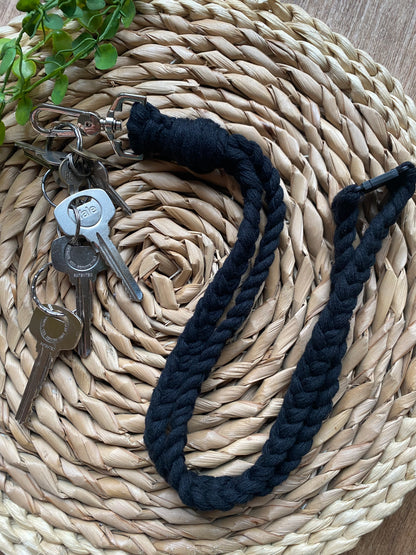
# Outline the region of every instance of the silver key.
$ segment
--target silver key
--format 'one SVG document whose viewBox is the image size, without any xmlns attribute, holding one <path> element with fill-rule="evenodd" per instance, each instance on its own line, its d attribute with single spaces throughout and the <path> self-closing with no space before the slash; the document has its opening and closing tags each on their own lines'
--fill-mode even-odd
<svg viewBox="0 0 416 555">
<path fill-rule="evenodd" d="M 108 165 L 114 168 L 123 169 L 124 166 L 117 163 L 112 159 L 111 162 L 107 159 L 99 156 L 93 152 L 83 148 L 82 150 L 77 148 L 70 144 L 68 148 L 74 153 L 78 155 L 85 159 L 94 161 L 99 161 L 105 165 Z"/>
<path fill-rule="evenodd" d="M 81 318 L 83 325 L 81 337 L 77 349 L 78 352 L 81 357 L 87 357 L 91 351 L 91 333 L 92 305 L 93 283 L 96 279 L 99 272 L 106 269 L 106 265 L 100 256 L 89 243 L 73 243 L 71 238 L 63 236 L 54 240 L 51 246 L 51 260 L 55 269 L 68 275 L 71 283 L 75 286 L 76 292 L 76 309 L 77 315 Z"/>
<path fill-rule="evenodd" d="M 35 145 L 23 142 L 16 142 L 15 144 L 23 149 L 26 155 L 38 163 L 45 166 L 49 169 L 57 169 L 62 161 L 68 156 L 68 153 L 50 149 L 53 139 L 53 135 L 49 135 L 44 149 Z M 54 130 L 60 132 L 60 130 L 70 128 L 70 133 L 73 133 L 77 139 L 77 148 L 82 151 L 82 139 L 81 130 L 73 124 L 69 122 L 62 122 L 57 124 Z"/>
<path fill-rule="evenodd" d="M 67 187 L 69 195 L 72 195 L 76 193 L 82 188 L 88 185 L 87 178 L 87 173 L 83 173 L 81 167 L 79 172 L 75 165 L 74 156 L 72 153 L 69 153 L 67 157 L 62 161 L 59 167 L 58 173 L 61 184 L 62 183 Z"/>
<path fill-rule="evenodd" d="M 48 373 L 51 369 L 56 359 L 61 351 L 73 349 L 77 344 L 80 337 L 82 326 L 80 319 L 74 314 L 68 310 L 62 307 L 52 305 L 52 309 L 62 313 L 62 317 L 52 316 L 38 307 L 36 307 L 29 325 L 30 330 L 37 340 L 37 356 L 22 397 L 20 404 L 16 413 L 16 418 L 19 423 L 23 423 L 27 418 L 31 409 L 33 401 L 38 394 Z"/>
<path fill-rule="evenodd" d="M 132 211 L 124 200 L 115 190 L 110 183 L 108 173 L 103 163 L 98 160 L 89 160 L 90 170 L 90 174 L 88 178 L 90 185 L 94 188 L 99 188 L 104 190 L 108 194 L 114 205 L 121 208 L 126 215 L 131 215 Z"/>
<path fill-rule="evenodd" d="M 49 169 L 57 169 L 60 165 L 63 160 L 67 157 L 68 153 L 66 152 L 50 150 L 46 148 L 42 148 L 31 144 L 20 141 L 16 141 L 15 145 L 23 149 L 24 152 L 27 157 L 41 165 L 46 167 Z"/>
<path fill-rule="evenodd" d="M 115 213 L 115 207 L 106 192 L 101 189 L 89 189 L 75 194 L 61 202 L 55 209 L 54 214 L 59 227 L 64 234 L 71 237 L 75 236 L 77 231 L 77 220 L 73 207 L 76 207 L 80 220 L 79 235 L 87 239 L 102 256 L 107 264 L 121 280 L 132 301 L 140 301 L 143 295 L 138 285 L 129 271 L 120 254 L 110 239 L 109 223 Z"/>
</svg>

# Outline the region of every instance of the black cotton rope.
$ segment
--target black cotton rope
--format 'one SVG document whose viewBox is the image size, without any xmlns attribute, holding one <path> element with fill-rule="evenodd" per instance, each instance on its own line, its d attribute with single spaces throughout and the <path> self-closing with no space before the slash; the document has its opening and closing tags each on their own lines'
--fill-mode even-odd
<svg viewBox="0 0 416 555">
<path fill-rule="evenodd" d="M 257 144 L 239 135 L 231 135 L 212 121 L 205 119 L 193 120 L 164 116 L 152 105 L 134 104 L 128 123 L 130 145 L 135 152 L 176 162 L 198 173 L 206 173 L 220 167 L 239 181 L 244 199 L 243 217 L 234 247 L 208 287 L 168 358 L 152 397 L 147 414 L 144 440 L 157 470 L 178 492 L 185 505 L 200 510 L 228 510 L 257 496 L 264 496 L 288 477 L 311 447 L 313 439 L 331 410 L 333 397 L 337 391 L 342 359 L 345 353 L 350 319 L 363 286 L 368 279 L 383 240 L 415 190 L 416 167 L 407 161 L 388 173 L 358 185 L 349 185 L 334 198 L 332 209 L 336 225 L 334 240 L 335 257 L 331 275 L 331 292 L 293 376 L 278 416 L 271 429 L 270 434 L 256 463 L 240 475 L 216 477 L 198 474 L 186 467 L 184 451 L 187 441 L 187 425 L 204 381 L 217 361 L 226 342 L 234 336 L 250 312 L 259 290 L 265 280 L 277 249 L 286 211 L 279 174 Z M 355 249 L 354 243 L 360 201 L 364 194 L 384 184 L 388 187 L 389 195 L 380 212 L 373 218 Z M 255 245 L 260 233 L 260 213 L 265 206 L 267 221 L 255 256 Z M 238 286 L 240 290 L 232 308 L 225 312 Z"/>
</svg>

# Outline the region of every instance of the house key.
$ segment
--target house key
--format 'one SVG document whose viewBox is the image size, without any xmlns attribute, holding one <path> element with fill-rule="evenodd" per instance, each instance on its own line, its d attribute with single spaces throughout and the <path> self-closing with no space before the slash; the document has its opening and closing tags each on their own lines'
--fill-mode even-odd
<svg viewBox="0 0 416 555">
<path fill-rule="evenodd" d="M 72 237 L 79 235 L 87 239 L 102 256 L 107 264 L 121 280 L 132 301 L 140 301 L 143 295 L 138 285 L 131 274 L 117 249 L 110 239 L 109 223 L 115 213 L 115 207 L 106 192 L 101 189 L 89 189 L 72 195 L 60 203 L 55 209 L 54 213 L 58 226 L 65 235 Z M 77 220 L 74 208 L 80 218 Z"/>
<path fill-rule="evenodd" d="M 35 309 L 31 320 L 29 326 L 31 332 L 37 340 L 37 356 L 22 397 L 20 404 L 16 413 L 16 418 L 19 423 L 25 422 L 31 409 L 33 401 L 38 394 L 48 373 L 51 369 L 56 359 L 61 351 L 73 349 L 77 344 L 80 337 L 82 326 L 81 320 L 74 314 L 70 311 L 60 306 L 51 305 L 51 308 L 45 307 L 42 308 L 38 305 Z"/>
<path fill-rule="evenodd" d="M 21 148 L 26 156 L 37 163 L 50 169 L 57 169 L 60 165 L 63 160 L 67 157 L 68 153 L 66 152 L 50 150 L 47 148 L 43 148 L 36 145 L 31 144 L 20 141 L 16 141 L 15 145 Z"/>
<path fill-rule="evenodd" d="M 126 215 L 131 215 L 132 211 L 124 200 L 110 184 L 109 178 L 107 170 L 102 162 L 98 160 L 89 160 L 90 172 L 88 176 L 88 181 L 92 187 L 103 189 L 108 194 L 114 205 L 121 208 Z"/>
<path fill-rule="evenodd" d="M 83 172 L 80 167 L 77 168 L 74 161 L 74 153 L 68 153 L 68 155 L 61 163 L 59 167 L 58 176 L 60 182 L 65 184 L 67 187 L 69 195 L 76 193 L 82 188 L 88 185 L 87 178 L 88 172 Z M 54 172 L 54 177 L 58 177 L 55 174 L 57 172 Z M 82 162 L 79 159 L 78 162 Z"/>
<path fill-rule="evenodd" d="M 107 268 L 101 257 L 89 243 L 74 242 L 70 237 L 62 236 L 53 241 L 51 248 L 51 261 L 55 269 L 68 275 L 71 284 L 75 286 L 76 294 L 76 311 L 83 323 L 83 327 L 81 337 L 77 349 L 78 352 L 81 357 L 87 357 L 91 351 L 91 333 L 92 305 L 93 283 L 96 279 L 99 272 Z"/>
</svg>

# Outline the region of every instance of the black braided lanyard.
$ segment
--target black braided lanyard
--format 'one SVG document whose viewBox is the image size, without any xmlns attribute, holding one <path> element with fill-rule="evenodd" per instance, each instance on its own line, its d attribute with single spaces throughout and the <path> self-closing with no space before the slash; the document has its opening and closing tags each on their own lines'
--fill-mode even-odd
<svg viewBox="0 0 416 555">
<path fill-rule="evenodd" d="M 331 410 L 333 397 L 337 390 L 342 358 L 345 353 L 350 319 L 363 286 L 367 280 L 382 242 L 415 190 L 416 169 L 409 161 L 379 177 L 359 185 L 349 185 L 335 197 L 332 208 L 336 225 L 334 240 L 335 259 L 331 274 L 331 293 L 295 371 L 281 409 L 257 462 L 240 475 L 215 477 L 198 474 L 186 468 L 184 450 L 187 440 L 187 426 L 202 384 L 217 361 L 226 342 L 232 338 L 249 314 L 259 289 L 266 278 L 277 248 L 285 216 L 285 208 L 279 174 L 257 144 L 239 135 L 231 135 L 211 121 L 202 119 L 192 120 L 166 117 L 151 105 L 134 104 L 128 124 L 130 144 L 135 152 L 177 162 L 201 174 L 221 167 L 238 180 L 244 197 L 244 214 L 233 249 L 207 289 L 169 357 L 153 394 L 146 419 L 145 441 L 158 472 L 175 488 L 186 505 L 202 510 L 227 510 L 256 496 L 264 496 L 288 477 L 311 447 L 314 436 Z M 363 195 L 385 183 L 389 192 L 389 198 L 367 228 L 358 246 L 354 249 L 359 203 Z M 265 205 L 267 220 L 254 262 L 249 266 L 259 234 L 260 212 Z M 233 306 L 225 315 L 225 311 L 239 285 L 240 289 Z"/>
</svg>

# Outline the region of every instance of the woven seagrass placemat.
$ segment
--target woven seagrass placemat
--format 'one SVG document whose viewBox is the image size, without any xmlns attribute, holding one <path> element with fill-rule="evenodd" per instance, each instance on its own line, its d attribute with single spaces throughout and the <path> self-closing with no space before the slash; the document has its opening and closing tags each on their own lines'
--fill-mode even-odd
<svg viewBox="0 0 416 555">
<path fill-rule="evenodd" d="M 393 226 L 356 308 L 333 411 L 315 438 L 313 448 L 296 471 L 270 495 L 226 512 L 199 513 L 183 506 L 175 492 L 156 474 L 143 443 L 144 419 L 151 395 L 166 358 L 207 284 L 232 248 L 243 211 L 237 184 L 220 171 L 201 177 L 173 164 L 150 159 L 134 163 L 117 159 L 104 137 L 85 139 L 85 147 L 123 166 L 111 169 L 110 180 L 134 211 L 130 218 L 118 212 L 113 225 L 113 238 L 145 294 L 142 304 L 131 303 L 112 273 L 99 275 L 93 301 L 93 353 L 85 360 L 70 352 L 59 358 L 36 401 L 28 427 L 17 426 L 14 416 L 37 351 L 27 327 L 33 310 L 29 284 L 34 271 L 47 261 L 56 230 L 52 210 L 41 194 L 40 179 L 45 171 L 12 145 L 15 139 L 34 140 L 33 131 L 16 125 L 12 111 L 6 118 L 9 143 L 0 150 L 0 389 L 0 550 L 5 553 L 80 554 L 172 553 L 333 554 L 345 552 L 401 505 L 404 495 L 415 486 L 416 419 L 411 414 L 416 401 L 415 325 L 416 265 L 415 203 L 409 202 L 398 224 Z M 276 2 L 157 0 L 138 4 L 139 13 L 130 29 L 119 32 L 114 42 L 120 54 L 116 69 L 98 73 L 88 60 L 69 70 L 70 84 L 64 105 L 105 113 L 118 92 L 140 93 L 168 115 L 208 118 L 259 143 L 281 173 L 287 207 L 287 218 L 276 260 L 254 310 L 238 337 L 228 346 L 205 384 L 189 427 L 188 465 L 213 475 L 240 473 L 256 460 L 281 405 L 289 380 L 329 294 L 333 225 L 329 204 L 340 188 L 378 174 L 414 157 L 416 140 L 415 107 L 392 76 L 365 54 L 297 7 Z M 75 309 L 74 291 L 64 275 L 51 270 L 39 289 L 39 298 Z M 359 233 L 363 231 L 375 210 L 375 197 L 362 210 Z M 45 102 L 52 89 L 46 83 L 36 99 Z M 16 25 L 1 29 L 1 36 L 16 34 Z"/>
</svg>

